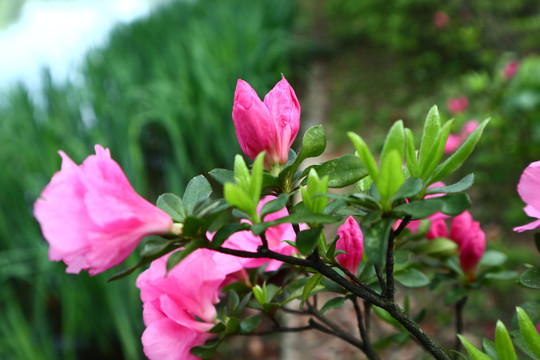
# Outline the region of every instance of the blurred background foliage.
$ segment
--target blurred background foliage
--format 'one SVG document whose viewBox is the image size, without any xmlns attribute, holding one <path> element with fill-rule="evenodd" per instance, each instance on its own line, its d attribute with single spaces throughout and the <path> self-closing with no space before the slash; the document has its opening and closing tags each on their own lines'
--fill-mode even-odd
<svg viewBox="0 0 540 360">
<path fill-rule="evenodd" d="M 61 163 L 56 150 L 62 149 L 78 163 L 91 153 L 96 142 L 110 149 L 137 191 L 153 202 L 162 191 L 181 193 L 189 178 L 215 167 L 231 167 L 232 156 L 239 151 L 230 115 L 236 78 L 246 78 L 261 95 L 268 91 L 283 73 L 299 93 L 305 113 L 309 113 L 307 96 L 314 81 L 322 83 L 327 105 L 323 112 L 336 152 L 351 151 L 352 147 L 343 137 L 346 129 L 356 131 L 378 146 L 391 122 L 401 118 L 413 129 L 420 126 L 429 107 L 437 103 L 444 118 L 452 117 L 446 106 L 448 98 L 468 96 L 469 107 L 455 116 L 455 134 L 467 120 L 493 118 L 483 140 L 462 174 L 475 169 L 477 184 L 472 192 L 473 212 L 489 235 L 490 245 L 508 253 L 513 268 L 523 269 L 522 263 L 539 261 L 531 249 L 531 236 L 511 234 L 511 227 L 528 222 L 514 188 L 525 165 L 540 158 L 540 38 L 540 2 L 532 0 L 509 0 L 504 2 L 451 0 L 446 2 L 431 0 L 360 1 L 338 0 L 262 0 L 250 2 L 239 0 L 199 0 L 174 2 L 160 7 L 149 16 L 115 28 L 106 45 L 88 52 L 77 81 L 54 82 L 48 69 L 43 71 L 43 85 L 37 97 L 22 84 L 15 84 L 0 96 L 0 162 L 4 166 L 0 180 L 0 334 L 0 359 L 142 359 L 140 336 L 143 328 L 138 290 L 131 280 L 104 283 L 114 270 L 96 277 L 65 275 L 65 265 L 48 261 L 46 244 L 32 215 L 32 204 Z M 517 300 L 534 298 L 530 291 L 515 297 L 501 296 L 514 284 L 504 281 L 493 294 L 480 294 L 469 306 L 489 319 L 503 318 L 502 311 L 512 312 Z M 517 73 L 508 79 L 502 69 L 512 60 L 520 61 Z M 500 310 L 487 312 L 483 304 L 496 299 Z M 0 2 L 0 13 L 21 11 L 6 5 Z M 127 266 L 136 262 L 136 255 L 128 259 Z M 324 70 L 314 73 L 314 63 Z"/>
</svg>

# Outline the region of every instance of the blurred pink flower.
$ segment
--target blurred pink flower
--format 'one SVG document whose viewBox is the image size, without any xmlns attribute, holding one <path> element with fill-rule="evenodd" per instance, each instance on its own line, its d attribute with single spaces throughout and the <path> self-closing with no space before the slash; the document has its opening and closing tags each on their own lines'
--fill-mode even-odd
<svg viewBox="0 0 540 360">
<path fill-rule="evenodd" d="M 296 251 L 296 249 L 282 240 L 296 241 L 296 235 L 292 226 L 289 222 L 285 224 L 281 224 L 268 228 L 265 233 L 269 249 L 273 251 L 278 252 L 285 255 L 289 255 Z M 241 231 L 235 233 L 227 239 L 223 245 L 224 247 L 232 249 L 256 252 L 258 247 L 263 244 L 260 237 L 255 235 L 250 231 Z M 281 266 L 282 262 L 276 260 L 264 258 L 244 258 L 240 260 L 245 268 L 252 268 L 261 266 L 267 263 L 266 271 L 275 271 Z M 289 215 L 288 210 L 284 208 L 276 212 L 265 215 L 264 221 L 272 221 Z M 257 209 L 259 214 L 264 204 L 274 199 L 274 196 L 267 196 L 260 201 Z M 305 226 L 301 226 L 301 229 L 305 229 Z"/>
<path fill-rule="evenodd" d="M 252 161 L 262 150 L 267 152 L 265 163 L 267 167 L 276 164 L 285 164 L 288 160 L 289 150 L 298 133 L 300 122 L 300 106 L 294 91 L 284 77 L 265 97 L 262 103 L 257 94 L 249 84 L 243 80 L 238 79 L 234 100 L 232 116 L 238 140 L 243 151 Z"/>
<path fill-rule="evenodd" d="M 514 231 L 521 232 L 534 229 L 540 227 L 540 161 L 536 161 L 528 165 L 521 176 L 517 189 L 522 200 L 527 204 L 524 209 L 525 213 L 529 216 L 538 219 L 525 225 L 514 228 Z"/>
<path fill-rule="evenodd" d="M 464 272 L 470 272 L 476 265 L 484 254 L 486 243 L 485 234 L 481 229 L 479 223 L 473 220 L 471 215 L 467 210 L 453 219 L 451 226 L 451 231 L 450 238 L 458 245 L 460 256 L 460 265 Z"/>
<path fill-rule="evenodd" d="M 516 60 L 512 60 L 514 61 L 511 61 L 504 67 L 503 72 L 505 78 L 508 79 L 512 78 L 515 74 L 519 68 L 520 63 Z"/>
<path fill-rule="evenodd" d="M 134 191 L 118 164 L 111 159 L 109 150 L 96 144 L 96 155 L 89 156 L 79 167 L 63 152 L 58 152 L 62 158 L 61 170 L 55 174 L 34 204 L 34 215 L 40 224 L 44 236 L 50 245 L 48 258 L 55 261 L 63 260 L 68 266 L 66 272 L 75 273 L 88 269 L 90 275 L 98 274 L 120 263 L 133 251 L 143 237 L 152 234 L 166 233 L 171 229 L 172 223 L 170 216 L 141 197 Z"/>
<path fill-rule="evenodd" d="M 358 266 L 361 261 L 363 254 L 363 234 L 358 224 L 351 215 L 349 216 L 343 225 L 339 227 L 337 232 L 339 236 L 336 245 L 336 250 L 340 249 L 345 251 L 347 254 L 338 254 L 336 257 L 337 261 L 355 275 Z"/>
<path fill-rule="evenodd" d="M 149 268 L 138 276 L 136 283 L 141 292 L 141 299 L 143 303 L 143 317 L 146 328 L 143 334 L 142 339 L 144 353 L 149 359 L 170 360 L 190 360 L 198 358 L 190 354 L 191 347 L 202 345 L 214 335 L 207 332 L 213 327 L 217 313 L 214 305 L 219 301 L 219 293 L 231 274 L 240 270 L 241 266 L 235 257 L 217 253 L 206 249 L 197 249 L 167 273 L 166 266 L 168 256 L 162 257 L 152 262 Z"/>
<path fill-rule="evenodd" d="M 451 114 L 457 114 L 463 112 L 467 109 L 468 105 L 468 98 L 464 96 L 460 96 L 462 97 L 454 98 L 450 98 L 447 102 L 447 107 Z"/>
<path fill-rule="evenodd" d="M 461 145 L 467 138 L 478 126 L 479 122 L 475 120 L 470 120 L 465 123 L 462 128 L 459 134 L 450 134 L 447 140 L 444 151 L 445 154 L 450 154 L 457 150 Z"/>
<path fill-rule="evenodd" d="M 441 29 L 445 28 L 448 24 L 450 19 L 449 18 L 448 14 L 444 11 L 436 11 L 433 17 L 433 23 L 437 28 Z"/>
</svg>

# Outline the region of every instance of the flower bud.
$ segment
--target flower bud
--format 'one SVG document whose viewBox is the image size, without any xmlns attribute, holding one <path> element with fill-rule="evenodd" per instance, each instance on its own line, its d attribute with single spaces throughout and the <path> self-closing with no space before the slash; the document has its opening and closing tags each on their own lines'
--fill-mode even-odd
<svg viewBox="0 0 540 360">
<path fill-rule="evenodd" d="M 285 164 L 288 160 L 289 150 L 298 133 L 300 122 L 300 106 L 294 91 L 284 77 L 265 97 L 262 103 L 257 94 L 249 84 L 243 80 L 239 79 L 236 88 L 232 116 L 238 140 L 243 152 L 252 160 L 263 151 L 267 152 L 265 162 L 266 168 L 276 164 Z"/>
<path fill-rule="evenodd" d="M 346 254 L 338 254 L 336 257 L 337 261 L 352 273 L 356 274 L 357 268 L 361 261 L 363 254 L 363 234 L 358 224 L 351 215 L 349 216 L 343 225 L 338 230 L 339 239 L 337 240 L 336 249 L 340 249 L 346 252 Z"/>
<path fill-rule="evenodd" d="M 481 229 L 479 223 L 473 220 L 469 212 L 466 211 L 455 217 L 451 225 L 451 239 L 458 244 L 460 256 L 460 264 L 463 271 L 468 272 L 472 270 L 479 261 L 484 253 L 486 243 L 485 234 Z"/>
</svg>

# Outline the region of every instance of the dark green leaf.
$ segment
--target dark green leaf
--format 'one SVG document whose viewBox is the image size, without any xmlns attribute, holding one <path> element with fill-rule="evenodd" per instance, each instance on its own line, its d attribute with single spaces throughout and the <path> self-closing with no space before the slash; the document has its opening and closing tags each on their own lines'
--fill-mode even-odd
<svg viewBox="0 0 540 360">
<path fill-rule="evenodd" d="M 222 185 L 226 183 L 235 183 L 234 172 L 234 171 L 226 169 L 217 168 L 212 170 L 209 173 L 212 178 Z"/>
<path fill-rule="evenodd" d="M 249 334 L 256 330 L 260 323 L 262 319 L 263 314 L 259 314 L 255 315 L 249 316 L 243 319 L 240 323 L 240 333 L 243 334 Z"/>
<path fill-rule="evenodd" d="M 245 230 L 249 230 L 250 225 L 245 223 L 230 223 L 232 224 L 227 224 L 223 226 L 217 231 L 213 237 L 212 242 L 212 247 L 216 248 L 220 246 L 233 234 L 237 232 Z"/>
<path fill-rule="evenodd" d="M 236 316 L 236 309 L 240 301 L 238 294 L 234 291 L 232 290 L 228 292 L 227 297 L 227 311 L 229 316 Z"/>
<path fill-rule="evenodd" d="M 425 286 L 429 284 L 429 278 L 424 274 L 418 270 L 414 269 L 408 269 L 403 273 L 395 275 L 395 279 L 403 285 L 407 287 L 415 288 Z"/>
<path fill-rule="evenodd" d="M 141 257 L 153 257 L 159 254 L 162 254 L 165 249 L 171 247 L 172 243 L 171 241 L 157 236 L 150 237 L 142 244 L 140 252 Z"/>
<path fill-rule="evenodd" d="M 319 273 L 317 273 L 312 276 L 308 281 L 304 287 L 302 294 L 302 300 L 300 306 L 300 308 L 302 308 L 307 299 L 316 286 L 320 283 L 323 277 L 323 275 Z"/>
<path fill-rule="evenodd" d="M 392 197 L 391 200 L 392 202 L 399 199 L 409 198 L 415 196 L 421 191 L 423 187 L 423 183 L 421 179 L 417 178 L 408 178 L 399 189 Z"/>
<path fill-rule="evenodd" d="M 177 264 L 193 252 L 198 249 L 202 247 L 204 243 L 201 239 L 194 239 L 185 245 L 182 249 L 171 254 L 167 260 L 166 268 L 168 272 L 172 270 Z"/>
<path fill-rule="evenodd" d="M 207 179 L 203 175 L 199 175 L 191 179 L 184 192 L 183 201 L 188 214 L 192 214 L 193 209 L 196 204 L 200 201 L 202 201 L 208 198 L 212 192 L 211 186 Z"/>
<path fill-rule="evenodd" d="M 470 197 L 465 193 L 456 193 L 436 198 L 442 201 L 441 212 L 447 215 L 454 216 L 458 215 L 470 207 L 471 203 Z"/>
<path fill-rule="evenodd" d="M 157 201 L 157 207 L 166 212 L 174 221 L 179 222 L 183 222 L 186 216 L 186 211 L 182 199 L 176 195 L 171 193 L 166 193 L 161 195 L 160 195 Z"/>
<path fill-rule="evenodd" d="M 426 194 L 431 194 L 444 193 L 448 194 L 453 193 L 457 193 L 465 191 L 471 187 L 474 182 L 474 174 L 472 173 L 467 175 L 458 182 L 454 184 L 446 186 L 440 187 L 431 187 L 426 190 Z"/>
<path fill-rule="evenodd" d="M 328 161 L 318 165 L 314 165 L 309 167 L 303 172 L 302 176 L 307 175 L 311 169 L 315 169 L 315 170 L 320 178 L 327 176 L 329 177 L 328 183 L 328 187 L 333 188 L 341 188 L 355 183 L 355 182 L 368 175 L 368 173 L 361 160 L 358 156 L 348 154 L 339 158 Z"/>
<path fill-rule="evenodd" d="M 325 151 L 327 141 L 325 132 L 322 125 L 317 125 L 308 129 L 304 135 L 302 148 L 298 158 L 304 159 L 321 155 Z"/>
<path fill-rule="evenodd" d="M 255 235 L 259 235 L 263 232 L 268 228 L 279 224 L 288 223 L 295 224 L 306 223 L 310 224 L 319 223 L 317 224 L 326 223 L 331 223 L 335 222 L 341 218 L 322 214 L 304 213 L 293 213 L 293 214 L 271 221 L 253 225 L 252 227 L 252 231 Z"/>
<path fill-rule="evenodd" d="M 365 234 L 364 239 L 364 245 L 366 256 L 374 263 L 382 267 L 386 254 L 387 249 L 389 232 L 391 231 L 391 226 L 393 222 L 391 219 L 381 219 L 369 228 Z"/>
<path fill-rule="evenodd" d="M 218 346 L 220 345 L 221 341 L 217 341 L 206 345 L 193 347 L 190 351 L 191 354 L 197 357 L 204 359 L 209 359 L 214 355 L 217 350 Z"/>
<path fill-rule="evenodd" d="M 471 134 L 459 148 L 446 160 L 436 168 L 429 181 L 428 185 L 443 179 L 452 173 L 460 167 L 473 151 L 480 138 L 485 127 L 489 121 L 488 119 L 482 122 Z"/>
<path fill-rule="evenodd" d="M 327 301 L 319 311 L 320 315 L 324 314 L 327 310 L 339 308 L 343 305 L 346 299 L 346 297 L 337 297 Z"/>
<path fill-rule="evenodd" d="M 520 284 L 526 287 L 536 289 L 540 289 L 540 267 L 536 267 L 529 269 L 524 272 L 519 276 L 518 280 Z"/>
<path fill-rule="evenodd" d="M 300 253 L 304 255 L 308 255 L 314 250 L 323 227 L 319 227 L 312 229 L 304 230 L 298 233 L 296 241 L 296 246 Z"/>
<path fill-rule="evenodd" d="M 225 332 L 226 335 L 229 335 L 238 333 L 240 324 L 240 320 L 236 317 L 230 317 L 227 322 Z"/>
<path fill-rule="evenodd" d="M 184 225 L 184 229 L 183 232 L 185 237 L 192 238 L 202 235 L 203 231 L 202 227 L 203 223 L 202 219 L 196 218 L 197 217 L 188 216 L 185 221 Z"/>
<path fill-rule="evenodd" d="M 263 206 L 261 210 L 260 217 L 262 220 L 268 214 L 270 214 L 278 211 L 285 207 L 289 199 L 290 194 L 280 194 L 277 198 L 268 202 Z"/>
<path fill-rule="evenodd" d="M 440 210 L 443 205 L 440 198 L 429 198 L 431 199 L 426 199 L 412 202 L 400 205 L 394 208 L 394 212 L 395 211 L 399 213 L 404 213 L 411 216 L 413 220 L 422 219 Z"/>
<path fill-rule="evenodd" d="M 515 346 L 521 350 L 524 353 L 531 359 L 536 360 L 540 359 L 540 358 L 535 356 L 531 350 L 529 348 L 523 337 L 522 333 L 518 330 L 513 330 L 509 332 L 511 333 L 510 334 L 513 342 Z"/>
</svg>

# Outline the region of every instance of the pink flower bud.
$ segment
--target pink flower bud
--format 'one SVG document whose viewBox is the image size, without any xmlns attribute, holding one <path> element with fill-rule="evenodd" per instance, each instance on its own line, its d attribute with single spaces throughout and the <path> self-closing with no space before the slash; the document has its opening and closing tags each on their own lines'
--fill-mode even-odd
<svg viewBox="0 0 540 360">
<path fill-rule="evenodd" d="M 300 106 L 294 91 L 284 77 L 265 97 L 262 103 L 257 94 L 249 84 L 243 80 L 239 79 L 236 88 L 232 116 L 238 140 L 243 152 L 252 160 L 263 151 L 267 152 L 265 163 L 267 167 L 276 164 L 285 164 L 288 160 L 288 152 L 298 132 L 300 123 Z"/>
<path fill-rule="evenodd" d="M 503 70 L 504 77 L 509 80 L 510 79 L 513 77 L 519 68 L 519 62 L 515 60 L 513 60 L 506 65 Z"/>
<path fill-rule="evenodd" d="M 479 223 L 473 220 L 469 212 L 466 211 L 455 217 L 451 225 L 451 239 L 458 244 L 460 255 L 460 264 L 463 271 L 470 272 L 476 265 L 484 254 L 486 243 L 485 234 L 481 229 Z"/>
<path fill-rule="evenodd" d="M 438 11 L 434 14 L 433 18 L 433 22 L 436 27 L 440 29 L 441 29 L 445 28 L 448 24 L 450 19 L 449 18 L 448 14 L 444 11 Z"/>
<path fill-rule="evenodd" d="M 522 200 L 527 204 L 524 209 L 525 212 L 528 216 L 539 219 L 528 224 L 514 228 L 514 231 L 521 232 L 534 229 L 540 227 L 540 161 L 532 163 L 526 168 L 521 176 L 517 189 L 518 192 Z"/>
<path fill-rule="evenodd" d="M 432 220 L 432 223 L 430 229 L 426 235 L 426 239 L 431 240 L 432 240 L 439 237 L 443 237 L 447 238 L 449 237 L 448 228 L 446 222 L 443 218 L 437 218 L 439 219 Z"/>
<path fill-rule="evenodd" d="M 338 230 L 339 239 L 337 241 L 336 246 L 336 250 L 340 249 L 345 251 L 347 254 L 338 254 L 336 258 L 338 262 L 352 273 L 356 274 L 357 268 L 361 261 L 363 254 L 363 235 L 359 226 L 352 216 L 349 216 L 343 225 Z"/>
<path fill-rule="evenodd" d="M 463 112 L 467 109 L 468 105 L 468 98 L 464 96 L 460 96 L 462 97 L 454 98 L 450 98 L 447 103 L 447 107 L 451 114 L 457 114 Z"/>
<path fill-rule="evenodd" d="M 54 261 L 63 260 L 68 266 L 65 272 L 76 273 L 88 269 L 91 276 L 100 273 L 123 261 L 135 248 L 143 237 L 152 234 L 166 233 L 170 230 L 173 222 L 170 216 L 141 197 L 134 191 L 118 164 L 111 159 L 109 150 L 96 144 L 96 155 L 89 156 L 79 167 L 63 152 L 58 152 L 62 158 L 62 169 L 55 174 L 34 204 L 34 215 L 40 224 L 44 236 L 50 245 L 49 258 Z"/>
</svg>

